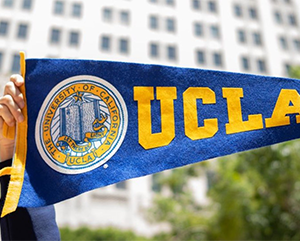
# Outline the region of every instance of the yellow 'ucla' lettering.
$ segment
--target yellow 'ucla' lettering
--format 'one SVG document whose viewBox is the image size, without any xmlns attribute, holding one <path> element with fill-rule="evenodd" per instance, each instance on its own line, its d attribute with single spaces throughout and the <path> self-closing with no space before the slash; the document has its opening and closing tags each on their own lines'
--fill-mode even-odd
<svg viewBox="0 0 300 241">
<path fill-rule="evenodd" d="M 298 93 L 295 89 L 282 89 L 280 93 L 274 109 L 271 118 L 266 118 L 265 121 L 266 127 L 272 127 L 288 125 L 290 124 L 290 117 L 285 115 L 292 114 L 297 114 L 296 117 L 296 122 L 300 124 L 300 97 Z"/>
<path fill-rule="evenodd" d="M 248 121 L 243 121 L 242 116 L 242 112 L 240 98 L 243 98 L 243 89 L 241 88 L 222 88 L 223 94 L 223 98 L 226 98 L 227 100 L 228 119 L 229 121 L 226 125 L 226 134 L 230 134 L 248 131 L 254 130 L 263 129 L 263 125 L 262 116 L 261 114 L 249 115 L 248 117 Z"/>
<path fill-rule="evenodd" d="M 175 137 L 174 100 L 178 99 L 176 87 L 156 87 L 157 100 L 160 100 L 161 108 L 161 133 L 152 133 L 151 112 L 151 101 L 154 100 L 154 87 L 134 87 L 134 100 L 138 102 L 138 126 L 139 142 L 145 149 L 149 149 L 168 145 Z M 198 120 L 197 99 L 202 99 L 203 105 L 210 104 L 216 104 L 216 99 L 215 92 L 208 87 L 189 87 L 183 94 L 183 108 L 185 135 L 192 140 L 198 140 L 212 137 L 218 132 L 218 118 L 204 119 L 204 126 L 198 126 Z M 243 98 L 243 88 L 234 88 L 222 87 L 223 98 L 227 100 L 228 123 L 225 124 L 226 134 L 232 134 L 255 130 L 263 129 L 264 126 L 262 114 L 254 114 L 248 115 L 248 120 L 243 120 L 243 116 L 241 102 L 241 98 Z M 265 118 L 265 128 L 282 126 L 291 124 L 289 114 L 296 114 L 296 123 L 300 123 L 300 96 L 296 89 L 282 89 L 277 99 L 271 118 Z"/>
<path fill-rule="evenodd" d="M 154 87 L 134 87 L 134 100 L 138 102 L 138 124 L 139 142 L 145 149 L 149 149 L 168 145 L 175 137 L 174 105 L 173 101 L 177 98 L 177 92 L 176 87 L 156 87 L 156 99 L 160 100 L 161 112 L 161 133 L 152 133 L 151 112 L 151 100 L 154 100 Z"/>
<path fill-rule="evenodd" d="M 217 133 L 218 129 L 218 122 L 217 118 L 211 119 L 204 119 L 204 126 L 198 127 L 197 103 L 196 99 L 202 99 L 202 104 L 216 104 L 216 99 L 215 94 L 210 88 L 206 87 L 190 87 L 183 93 L 184 111 L 184 118 L 185 132 L 186 136 L 193 140 L 208 138 L 213 137 Z"/>
</svg>

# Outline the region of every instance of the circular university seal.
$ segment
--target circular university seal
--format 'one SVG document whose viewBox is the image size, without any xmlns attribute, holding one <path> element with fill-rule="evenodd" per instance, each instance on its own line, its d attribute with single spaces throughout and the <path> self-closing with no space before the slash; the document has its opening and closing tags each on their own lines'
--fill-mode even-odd
<svg viewBox="0 0 300 241">
<path fill-rule="evenodd" d="M 75 174 L 87 172 L 96 168 L 102 165 L 110 159 L 116 152 L 123 142 L 127 128 L 128 118 L 126 106 L 122 97 L 116 89 L 108 82 L 98 77 L 81 75 L 69 78 L 61 82 L 51 90 L 44 101 L 37 117 L 35 137 L 38 149 L 43 159 L 50 167 L 59 172 L 69 174 Z"/>
</svg>

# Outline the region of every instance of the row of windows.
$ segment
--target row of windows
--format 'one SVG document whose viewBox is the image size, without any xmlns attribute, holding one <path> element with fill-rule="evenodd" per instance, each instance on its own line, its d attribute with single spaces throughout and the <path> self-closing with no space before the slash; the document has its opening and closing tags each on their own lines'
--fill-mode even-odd
<svg viewBox="0 0 300 241">
<path fill-rule="evenodd" d="M 193 28 L 194 34 L 196 37 L 204 37 L 206 32 L 206 30 L 204 29 L 208 28 L 209 34 L 212 38 L 216 39 L 220 39 L 221 38 L 220 29 L 219 31 L 219 26 L 214 24 L 207 26 L 200 22 L 196 22 L 193 24 Z"/>
<path fill-rule="evenodd" d="M 297 19 L 295 15 L 296 14 L 290 13 L 287 17 L 285 21 L 285 18 L 281 15 L 283 15 L 280 11 L 276 10 L 275 12 L 274 10 L 274 19 L 277 24 L 284 24 L 285 22 L 289 24 L 291 26 L 295 26 L 299 25 L 297 23 Z"/>
<path fill-rule="evenodd" d="M 22 0 L 22 3 L 21 8 L 25 10 L 30 10 L 32 7 L 32 2 L 34 1 L 30 0 Z M 13 8 L 15 4 L 15 1 L 13 0 L 2 0 L 2 6 L 6 8 Z"/>
<path fill-rule="evenodd" d="M 196 50 L 196 60 L 197 64 L 204 66 L 205 65 L 210 65 L 210 64 L 207 57 L 210 53 L 212 60 L 212 65 L 218 68 L 224 67 L 223 66 L 223 59 L 222 54 L 218 52 L 208 53 L 206 51 L 202 50 Z"/>
<path fill-rule="evenodd" d="M 117 44 L 118 46 L 118 52 L 122 54 L 129 54 L 129 47 L 130 43 L 128 39 L 126 38 L 122 38 L 118 39 L 115 43 L 113 38 L 111 36 L 107 35 L 103 35 L 100 39 L 100 49 L 104 52 L 111 52 L 114 48 L 113 44 Z M 149 44 L 149 55 L 151 58 L 158 59 L 162 57 L 162 46 L 159 44 L 154 42 Z M 171 61 L 176 61 L 178 57 L 177 48 L 176 46 L 172 45 L 168 45 L 164 47 L 166 55 L 166 59 L 170 60 Z"/>
<path fill-rule="evenodd" d="M 27 39 L 28 35 L 28 28 L 29 30 L 28 24 L 22 23 L 20 23 L 17 28 L 17 30 L 16 35 L 17 39 Z M 0 21 L 0 37 L 3 37 L 8 35 L 9 34 L 10 24 L 8 21 Z"/>
<path fill-rule="evenodd" d="M 175 6 L 175 0 L 148 0 L 152 3 L 157 3 L 155 4 L 159 3 L 164 4 L 168 6 Z"/>
<path fill-rule="evenodd" d="M 149 56 L 154 59 L 159 59 L 163 57 L 162 54 L 163 50 L 164 51 L 166 59 L 170 60 L 171 61 L 176 61 L 178 58 L 177 48 L 175 45 L 171 45 L 161 46 L 161 44 L 152 42 L 152 43 L 149 44 Z"/>
<path fill-rule="evenodd" d="M 237 38 L 238 42 L 242 44 L 246 44 L 250 43 L 249 39 L 249 35 L 252 36 L 252 41 L 253 45 L 258 46 L 262 46 L 263 44 L 261 33 L 256 31 L 251 33 L 248 32 L 242 29 L 238 29 L 237 32 Z"/>
<path fill-rule="evenodd" d="M 244 7 L 240 4 L 234 4 L 233 9 L 234 15 L 237 17 L 241 18 L 245 16 L 247 12 L 247 16 L 251 19 L 256 20 L 258 20 L 258 12 L 256 8 L 254 7 L 249 7 L 248 9 L 242 8 Z"/>
<path fill-rule="evenodd" d="M 54 15 L 64 15 L 66 11 L 65 1 L 56 1 L 54 2 L 53 11 Z M 80 3 L 74 2 L 76 3 L 72 3 L 70 15 L 78 18 L 82 16 L 82 7 L 81 3 Z"/>
<path fill-rule="evenodd" d="M 252 71 L 254 70 L 259 72 L 260 73 L 267 73 L 266 62 L 262 59 L 258 59 L 254 60 L 249 58 L 251 57 L 242 56 L 240 60 L 241 62 L 241 66 L 243 71 L 247 72 Z M 196 54 L 197 63 L 201 65 L 206 65 L 208 61 L 207 60 L 207 52 L 206 52 L 202 50 L 198 50 L 197 49 Z M 223 65 L 222 54 L 218 52 L 213 52 L 212 55 L 213 65 L 216 67 L 222 67 Z M 11 72 L 18 72 L 19 70 L 19 64 L 20 58 L 18 54 L 14 54 L 12 59 L 11 68 Z M 176 48 L 175 46 L 167 46 L 167 58 L 171 60 L 176 60 L 177 57 Z M 150 53 L 149 53 L 151 57 L 159 57 L 159 49 L 157 44 L 151 43 L 150 46 Z M 0 52 L 0 70 L 1 72 L 4 56 L 2 52 Z M 256 64 L 256 68 L 252 68 L 252 63 Z"/>
<path fill-rule="evenodd" d="M 63 34 L 62 30 L 61 30 L 57 28 L 52 28 L 50 31 L 50 43 L 53 45 L 60 45 L 62 41 L 62 34 Z M 71 46 L 75 47 L 79 46 L 80 42 L 80 33 L 77 31 L 76 31 L 73 30 L 68 33 L 68 44 Z"/>
<path fill-rule="evenodd" d="M 300 39 L 295 39 L 291 40 L 289 39 L 285 36 L 279 36 L 278 40 L 280 47 L 284 50 L 291 50 L 295 51 L 300 52 Z"/>
<path fill-rule="evenodd" d="M 208 1 L 207 2 L 207 11 L 208 11 L 212 13 L 217 13 L 218 11 L 217 5 L 215 0 L 210 0 Z M 201 10 L 203 8 L 202 4 L 202 0 L 193 0 L 191 1 L 192 9 L 197 10 Z"/>
<path fill-rule="evenodd" d="M 168 32 L 172 32 L 172 33 L 176 32 L 176 20 L 173 18 L 169 17 L 165 19 L 162 19 L 158 16 L 153 15 L 149 16 L 149 28 L 153 30 L 158 30 L 163 28 L 161 26 L 164 21 L 165 24 L 164 29 Z"/>
<path fill-rule="evenodd" d="M 111 36 L 107 35 L 103 35 L 100 39 L 100 49 L 104 52 L 111 52 L 114 46 L 113 45 L 113 39 Z M 130 50 L 130 43 L 128 39 L 126 38 L 119 38 L 118 41 L 118 49 L 119 53 L 124 54 L 129 54 Z"/>
<path fill-rule="evenodd" d="M 102 15 L 103 21 L 108 22 L 113 22 L 114 16 L 116 14 L 118 14 L 111 8 L 103 8 L 102 13 Z M 119 17 L 120 23 L 123 24 L 127 25 L 130 24 L 130 12 L 126 10 L 122 10 L 118 13 Z"/>
<path fill-rule="evenodd" d="M 247 56 L 242 56 L 240 59 L 240 60 L 242 71 L 249 72 L 258 72 L 262 74 L 266 74 L 267 73 L 267 69 L 266 62 L 264 59 L 253 59 Z"/>
<path fill-rule="evenodd" d="M 292 0 L 272 0 L 273 3 L 282 3 L 291 4 L 292 2 Z"/>
</svg>

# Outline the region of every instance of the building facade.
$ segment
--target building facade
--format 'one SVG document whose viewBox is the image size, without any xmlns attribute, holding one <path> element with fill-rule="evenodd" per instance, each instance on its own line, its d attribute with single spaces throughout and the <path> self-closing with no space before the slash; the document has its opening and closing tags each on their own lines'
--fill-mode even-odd
<svg viewBox="0 0 300 241">
<path fill-rule="evenodd" d="M 134 62 L 220 70 L 277 76 L 288 76 L 289 66 L 300 65 L 300 1 L 294 0 L 106 0 L 99 1 L 93 0 L 0 0 L 0 78 L 1 90 L 11 74 L 19 71 L 19 50 L 25 50 L 27 58 L 74 58 Z M 112 225 L 134 230 L 139 233 L 150 235 L 158 228 L 150 224 L 145 218 L 145 211 L 150 206 L 153 195 L 153 176 L 148 176 L 93 191 L 57 205 L 57 219 L 59 224 L 73 226 L 86 225 L 94 227 L 106 225 Z M 204 177 L 194 185 L 199 200 L 205 200 L 206 181 Z"/>
</svg>

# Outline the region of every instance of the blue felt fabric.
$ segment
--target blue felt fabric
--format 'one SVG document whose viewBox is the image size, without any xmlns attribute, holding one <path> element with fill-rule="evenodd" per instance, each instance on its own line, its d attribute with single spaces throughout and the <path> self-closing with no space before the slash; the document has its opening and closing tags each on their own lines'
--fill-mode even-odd
<svg viewBox="0 0 300 241">
<path fill-rule="evenodd" d="M 34 207 L 52 204 L 72 197 L 87 191 L 128 179 L 142 176 L 220 156 L 294 139 L 300 137 L 300 125 L 296 123 L 295 118 L 291 116 L 291 124 L 285 126 L 270 128 L 227 135 L 225 131 L 225 124 L 228 123 L 227 103 L 222 94 L 222 87 L 230 87 L 243 88 L 244 97 L 241 101 L 244 119 L 246 120 L 248 115 L 261 113 L 264 118 L 270 118 L 281 89 L 300 89 L 300 84 L 298 80 L 215 71 L 140 64 L 82 60 L 42 59 L 28 59 L 26 63 L 26 89 L 29 119 L 28 134 L 28 155 L 24 182 L 19 206 L 26 207 Z M 43 160 L 36 147 L 35 134 L 35 128 L 36 120 L 43 102 L 52 88 L 64 80 L 75 75 L 91 75 L 99 77 L 111 83 L 121 94 L 126 104 L 128 112 L 128 129 L 123 143 L 116 153 L 107 163 L 109 168 L 101 167 L 85 173 L 69 175 L 57 172 L 48 166 Z M 177 98 L 174 102 L 175 116 L 175 138 L 168 146 L 146 150 L 138 143 L 138 122 L 137 103 L 134 99 L 133 90 L 135 86 L 175 86 L 177 90 Z M 203 125 L 203 119 L 218 118 L 219 129 L 214 137 L 200 140 L 193 141 L 186 137 L 184 127 L 183 102 L 183 92 L 190 87 L 210 87 L 216 94 L 216 105 L 202 105 L 198 103 L 200 110 L 198 114 L 199 126 Z M 153 132 L 160 132 L 160 108 L 159 101 L 153 101 L 152 112 Z"/>
</svg>

